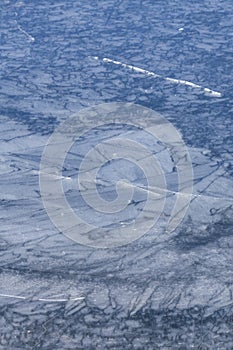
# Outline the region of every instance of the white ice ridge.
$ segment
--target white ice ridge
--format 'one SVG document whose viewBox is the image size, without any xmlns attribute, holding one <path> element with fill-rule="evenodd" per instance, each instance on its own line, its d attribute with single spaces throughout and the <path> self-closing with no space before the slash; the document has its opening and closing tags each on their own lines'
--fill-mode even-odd
<svg viewBox="0 0 233 350">
<path fill-rule="evenodd" d="M 153 194 L 156 196 L 159 194 L 163 193 L 164 195 L 168 194 L 173 195 L 177 195 L 185 197 L 186 196 L 190 196 L 189 192 L 185 193 L 185 190 L 184 192 L 174 191 L 166 188 L 152 187 L 145 188 L 142 186 L 136 184 L 132 184 L 123 180 L 119 180 L 117 181 L 118 185 L 124 186 L 126 188 L 131 188 L 136 189 L 140 191 Z M 72 177 L 68 176 L 64 176 L 56 175 L 44 172 L 33 171 L 33 174 L 40 174 L 45 175 L 48 177 L 57 181 L 68 181 L 72 183 L 76 183 Z M 192 193 L 192 199 L 200 197 L 207 198 L 209 197 L 213 199 L 217 199 L 228 200 L 232 202 L 232 197 L 231 195 L 223 197 L 219 196 L 210 195 L 202 194 L 198 194 Z M 111 181 L 107 180 L 108 181 L 98 179 L 98 181 L 95 181 L 96 185 L 106 186 L 115 186 L 116 182 Z M 87 186 L 93 183 L 88 180 L 86 180 L 85 185 L 86 190 L 88 190 L 89 186 Z"/>
<path fill-rule="evenodd" d="M 26 36 L 28 36 L 26 37 L 30 40 L 28 41 L 34 42 L 35 40 L 35 38 L 33 37 L 28 33 L 19 25 L 18 26 L 19 31 L 20 31 Z"/>
<path fill-rule="evenodd" d="M 85 299 L 85 297 L 67 298 L 38 298 L 38 299 L 23 297 L 25 296 L 20 296 L 8 294 L 0 294 L 0 297 L 3 297 L 16 299 L 27 300 L 36 301 L 53 302 L 63 302 L 74 301 L 81 300 Z"/>
<path fill-rule="evenodd" d="M 166 77 L 164 77 L 155 73 L 138 67 L 131 65 L 126 64 L 119 61 L 114 60 L 107 58 L 101 58 L 97 56 L 94 56 L 96 57 L 92 57 L 96 60 L 100 60 L 105 63 L 110 63 L 121 66 L 123 68 L 129 69 L 138 73 L 140 73 L 148 76 L 152 76 L 157 78 L 161 78 L 172 83 L 185 85 L 193 88 L 197 88 L 210 95 L 210 96 L 217 97 L 221 97 L 222 95 L 221 93 L 194 83 L 185 80 L 177 79 Z"/>
</svg>

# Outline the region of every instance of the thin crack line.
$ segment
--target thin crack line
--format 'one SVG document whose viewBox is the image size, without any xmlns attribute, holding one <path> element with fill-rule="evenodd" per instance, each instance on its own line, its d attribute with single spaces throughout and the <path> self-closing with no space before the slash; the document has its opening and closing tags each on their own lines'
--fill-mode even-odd
<svg viewBox="0 0 233 350">
<path fill-rule="evenodd" d="M 0 294 L 0 297 L 12 298 L 16 299 L 25 300 L 37 301 L 52 302 L 63 302 L 72 301 L 83 300 L 86 298 L 83 296 L 84 297 L 67 298 L 56 299 L 50 298 L 40 298 L 36 299 L 28 297 L 14 295 L 8 294 Z"/>
<path fill-rule="evenodd" d="M 25 31 L 17 22 L 16 20 L 18 30 L 22 32 L 29 40 L 30 42 L 34 42 L 35 40 L 35 38 Z"/>
<path fill-rule="evenodd" d="M 206 93 L 210 94 L 210 96 L 217 97 L 222 97 L 221 93 L 211 89 L 202 86 L 192 82 L 186 80 L 180 79 L 176 79 L 168 77 L 164 77 L 160 75 L 150 71 L 131 65 L 118 61 L 110 59 L 111 58 L 101 58 L 97 56 L 93 57 L 96 60 L 99 60 L 105 63 L 111 63 L 119 66 L 133 71 L 139 73 L 157 78 L 161 78 L 171 83 L 184 85 L 199 89 Z"/>
</svg>

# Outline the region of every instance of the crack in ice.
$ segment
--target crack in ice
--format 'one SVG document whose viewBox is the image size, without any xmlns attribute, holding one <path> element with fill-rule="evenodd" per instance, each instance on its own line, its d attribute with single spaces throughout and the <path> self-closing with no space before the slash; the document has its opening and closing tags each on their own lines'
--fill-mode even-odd
<svg viewBox="0 0 233 350">
<path fill-rule="evenodd" d="M 28 38 L 30 42 L 34 42 L 35 40 L 35 38 L 25 31 L 21 26 L 17 24 L 17 27 L 19 30 L 20 31 Z"/>
<path fill-rule="evenodd" d="M 65 302 L 72 301 L 83 300 L 86 298 L 84 297 L 66 298 L 55 299 L 51 298 L 40 298 L 36 299 L 27 297 L 14 295 L 8 294 L 0 294 L 0 297 L 3 297 L 16 299 L 27 300 L 36 301 L 53 302 Z"/>
<path fill-rule="evenodd" d="M 222 97 L 221 93 L 192 82 L 186 80 L 180 79 L 176 79 L 168 77 L 164 77 L 160 75 L 150 71 L 131 65 L 118 61 L 110 59 L 111 58 L 101 58 L 97 56 L 93 57 L 95 60 L 99 60 L 105 63 L 111 63 L 119 66 L 133 71 L 137 73 L 140 73 L 145 75 L 163 79 L 171 83 L 184 85 L 199 89 L 213 97 Z"/>
</svg>

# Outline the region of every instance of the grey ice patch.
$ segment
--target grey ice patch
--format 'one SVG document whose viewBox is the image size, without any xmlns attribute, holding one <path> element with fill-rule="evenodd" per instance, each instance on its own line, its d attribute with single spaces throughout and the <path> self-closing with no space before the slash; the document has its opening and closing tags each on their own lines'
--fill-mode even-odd
<svg viewBox="0 0 233 350">
<path fill-rule="evenodd" d="M 163 213 L 168 193 L 165 172 L 160 163 L 161 159 L 159 153 L 163 154 L 162 159 L 169 159 L 173 166 L 177 177 L 173 194 L 173 207 L 167 219 L 165 230 L 168 234 L 176 229 L 183 219 L 188 208 L 192 195 L 192 166 L 189 154 L 180 134 L 173 125 L 155 111 L 138 105 L 127 103 L 107 103 L 85 109 L 70 117 L 58 127 L 49 139 L 42 156 L 40 167 L 40 190 L 44 205 L 51 220 L 60 232 L 76 242 L 96 248 L 105 248 L 121 246 L 129 243 L 141 237 L 153 228 Z M 90 224 L 85 216 L 86 209 L 84 207 L 82 217 L 77 213 L 67 200 L 62 181 L 64 177 L 62 172 L 67 155 L 78 140 L 83 140 L 89 147 L 85 154 L 77 156 L 82 159 L 77 174 L 78 194 L 82 201 L 79 205 L 80 209 L 84 201 L 89 210 L 88 215 L 98 218 L 100 214 L 106 214 L 107 220 L 98 220 L 97 224 Z M 133 164 L 143 173 L 147 183 L 142 189 L 133 183 L 129 183 L 124 177 L 118 181 L 105 181 L 97 176 L 101 169 L 108 166 L 111 161 L 122 159 Z M 95 137 L 88 139 L 88 133 L 98 127 L 97 134 L 102 132 L 110 125 L 118 130 L 118 135 L 113 135 L 95 144 Z M 131 140 L 129 133 L 124 132 L 124 126 L 136 129 L 149 135 L 143 139 Z M 134 193 L 137 189 L 145 198 L 141 199 L 144 206 L 136 211 L 131 210 Z M 113 184 L 115 188 L 116 196 L 115 200 L 107 200 L 100 195 L 97 188 L 100 184 L 106 193 L 111 194 Z M 151 138 L 160 143 L 164 148 L 157 154 L 150 143 Z M 123 166 L 122 173 L 127 175 L 127 168 Z M 116 220 L 111 220 L 113 213 Z M 117 213 L 121 213 L 118 219 Z"/>
</svg>

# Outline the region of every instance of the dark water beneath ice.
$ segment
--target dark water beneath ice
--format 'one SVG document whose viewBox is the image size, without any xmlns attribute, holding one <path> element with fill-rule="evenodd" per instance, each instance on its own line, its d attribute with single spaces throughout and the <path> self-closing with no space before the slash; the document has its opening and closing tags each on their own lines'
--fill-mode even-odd
<svg viewBox="0 0 233 350">
<path fill-rule="evenodd" d="M 173 0 L 165 1 L 142 0 L 70 1 L 19 1 L 3 0 L 0 5 L 1 19 L 0 164 L 1 219 L 0 240 L 0 349 L 228 349 L 233 349 L 233 285 L 232 251 L 233 243 L 233 140 L 232 25 L 233 2 L 227 0 L 190 2 Z M 183 222 L 171 236 L 159 239 L 155 230 L 126 246 L 110 249 L 95 249 L 75 243 L 62 234 L 52 225 L 43 206 L 39 186 L 39 170 L 41 155 L 49 136 L 67 117 L 83 108 L 108 102 L 132 102 L 159 112 L 179 130 L 190 152 L 194 171 L 194 191 L 196 195 Z M 186 80 L 222 93 L 222 97 L 210 97 L 200 89 L 172 83 L 162 78 L 150 77 L 111 63 L 102 62 L 105 57 L 154 72 L 162 77 Z M 126 164 L 110 167 L 106 176 L 114 178 Z M 71 155 L 67 162 L 70 173 L 75 172 Z M 135 179 L 134 168 L 127 173 L 130 180 Z"/>
</svg>

